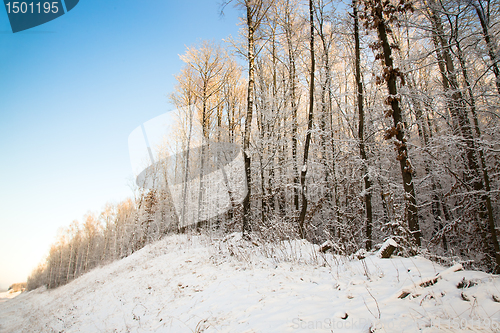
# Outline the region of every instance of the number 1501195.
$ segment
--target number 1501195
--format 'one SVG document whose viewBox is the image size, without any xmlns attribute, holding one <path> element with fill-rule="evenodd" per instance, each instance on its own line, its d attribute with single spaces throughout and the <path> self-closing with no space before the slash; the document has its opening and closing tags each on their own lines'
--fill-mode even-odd
<svg viewBox="0 0 500 333">
<path fill-rule="evenodd" d="M 37 13 L 46 13 L 46 14 L 51 12 L 55 14 L 59 11 L 58 2 L 16 2 L 8 2 L 5 3 L 7 11 L 10 15 L 12 13 L 16 14 Z"/>
</svg>

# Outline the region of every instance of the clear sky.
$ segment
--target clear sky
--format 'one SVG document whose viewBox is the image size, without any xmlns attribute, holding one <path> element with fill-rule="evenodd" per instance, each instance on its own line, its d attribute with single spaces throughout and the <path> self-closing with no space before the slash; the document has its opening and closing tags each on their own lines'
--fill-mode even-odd
<svg viewBox="0 0 500 333">
<path fill-rule="evenodd" d="M 167 97 L 175 85 L 174 75 L 178 73 L 182 65 L 178 55 L 184 53 L 186 46 L 194 45 L 204 39 L 219 40 L 238 33 L 239 12 L 233 8 L 226 8 L 224 17 L 219 16 L 220 0 L 82 0 L 75 8 L 66 14 L 48 23 L 16 34 L 12 33 L 4 6 L 0 7 L 0 289 L 5 289 L 12 283 L 24 281 L 31 271 L 46 255 L 57 234 L 58 228 L 68 226 L 73 219 L 81 220 L 86 211 L 99 212 L 106 202 L 117 202 L 133 195 L 129 186 L 132 176 L 127 143 L 129 133 L 142 123 L 172 109 Z"/>
</svg>

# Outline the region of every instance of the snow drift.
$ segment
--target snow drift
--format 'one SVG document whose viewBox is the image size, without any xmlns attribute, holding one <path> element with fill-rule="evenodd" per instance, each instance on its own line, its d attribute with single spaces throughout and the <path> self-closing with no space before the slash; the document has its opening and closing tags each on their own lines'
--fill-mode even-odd
<svg viewBox="0 0 500 333">
<path fill-rule="evenodd" d="M 244 241 L 239 234 L 232 234 L 222 239 L 206 236 L 174 235 L 148 246 L 124 259 L 95 269 L 66 285 L 53 290 L 37 289 L 0 303 L 0 332 L 316 332 L 449 332 L 466 331 L 483 332 L 500 331 L 500 283 L 497 277 L 481 272 L 460 270 L 461 266 L 457 265 L 447 269 L 421 257 L 381 259 L 374 253 L 368 253 L 364 259 L 352 259 L 319 252 L 317 246 L 304 241 L 289 241 L 276 244 L 258 244 Z"/>
</svg>

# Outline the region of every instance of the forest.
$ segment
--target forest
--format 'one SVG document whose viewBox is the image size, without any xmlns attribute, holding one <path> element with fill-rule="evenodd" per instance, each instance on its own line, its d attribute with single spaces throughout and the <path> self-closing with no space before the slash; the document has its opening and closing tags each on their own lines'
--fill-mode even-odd
<svg viewBox="0 0 500 333">
<path fill-rule="evenodd" d="M 90 213 L 61 231 L 47 257 L 27 280 L 29 291 L 43 285 L 53 288 L 68 282 L 97 266 L 123 258 L 170 233 L 204 230 L 218 235 L 238 231 L 247 239 L 259 238 L 271 242 L 290 239 L 305 239 L 318 245 L 330 241 L 333 253 L 349 256 L 361 249 L 374 250 L 390 236 L 399 245 L 398 254 L 404 256 L 421 255 L 446 265 L 459 262 L 467 268 L 500 274 L 500 251 L 496 223 L 500 216 L 500 76 L 499 63 L 500 3 L 496 0 L 354 0 L 347 2 L 332 0 L 231 0 L 221 4 L 221 16 L 228 6 L 236 6 L 241 14 L 241 34 L 222 41 L 206 41 L 187 47 L 180 59 L 185 63 L 176 77 L 176 87 L 169 95 L 170 103 L 181 111 L 192 105 L 206 140 L 234 143 L 242 147 L 247 189 L 245 198 L 227 212 L 187 228 L 181 227 L 168 190 L 134 188 L 134 198 L 108 205 L 99 213 Z M 177 135 L 173 144 L 184 145 L 185 135 Z"/>
</svg>

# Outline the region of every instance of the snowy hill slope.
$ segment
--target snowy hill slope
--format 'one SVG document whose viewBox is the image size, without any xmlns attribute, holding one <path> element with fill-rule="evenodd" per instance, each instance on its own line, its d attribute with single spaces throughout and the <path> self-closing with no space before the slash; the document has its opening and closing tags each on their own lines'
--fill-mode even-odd
<svg viewBox="0 0 500 333">
<path fill-rule="evenodd" d="M 460 330 L 478 332 L 500 331 L 500 282 L 497 277 L 480 272 L 446 269 L 421 257 L 381 259 L 372 254 L 362 260 L 319 254 L 316 246 L 304 241 L 292 241 L 273 246 L 263 244 L 257 246 L 242 240 L 239 234 L 233 234 L 222 240 L 215 240 L 205 236 L 174 235 L 148 246 L 124 259 L 96 269 L 66 285 L 53 290 L 40 289 L 24 293 L 0 304 L 0 332 L 310 332 L 456 332 Z"/>
<path fill-rule="evenodd" d="M 20 292 L 22 291 L 16 291 L 8 290 L 10 291 L 0 292 L 0 303 L 4 302 L 17 296 L 22 293 Z"/>
</svg>

